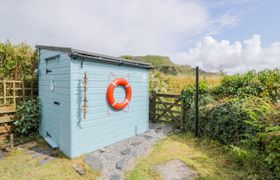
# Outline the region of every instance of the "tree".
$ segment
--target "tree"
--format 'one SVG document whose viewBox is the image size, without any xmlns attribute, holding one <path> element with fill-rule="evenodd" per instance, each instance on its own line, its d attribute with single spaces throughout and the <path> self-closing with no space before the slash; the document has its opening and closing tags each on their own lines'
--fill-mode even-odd
<svg viewBox="0 0 280 180">
<path fill-rule="evenodd" d="M 17 45 L 13 45 L 8 41 L 4 43 L 0 43 L 0 79 L 16 79 L 14 80 L 30 79 L 34 78 L 34 71 L 37 67 L 37 55 L 36 51 L 33 50 L 32 47 L 24 43 L 21 43 Z"/>
</svg>

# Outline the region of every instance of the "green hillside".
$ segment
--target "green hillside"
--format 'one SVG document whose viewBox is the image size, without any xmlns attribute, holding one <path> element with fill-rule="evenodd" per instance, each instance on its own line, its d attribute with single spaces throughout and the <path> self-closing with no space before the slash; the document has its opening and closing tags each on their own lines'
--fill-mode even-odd
<svg viewBox="0 0 280 180">
<path fill-rule="evenodd" d="M 189 75 L 194 74 L 194 68 L 188 65 L 178 65 L 176 64 L 167 56 L 151 55 L 141 56 L 123 55 L 125 56 L 121 56 L 121 58 L 129 60 L 139 61 L 142 62 L 151 63 L 155 68 L 156 69 L 166 74 L 175 75 Z M 216 73 L 212 73 L 201 70 L 200 73 L 206 75 L 213 75 Z"/>
<path fill-rule="evenodd" d="M 168 56 L 161 56 L 153 55 L 139 56 L 123 55 L 125 56 L 121 56 L 121 58 L 130 60 L 134 60 L 137 61 L 150 63 L 155 66 L 162 65 L 160 66 L 165 65 L 166 65 L 170 66 L 175 65 L 170 59 Z"/>
</svg>

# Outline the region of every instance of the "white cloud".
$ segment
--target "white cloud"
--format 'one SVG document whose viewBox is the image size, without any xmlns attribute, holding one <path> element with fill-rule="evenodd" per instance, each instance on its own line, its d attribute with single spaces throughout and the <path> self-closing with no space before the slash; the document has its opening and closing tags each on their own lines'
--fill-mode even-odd
<svg viewBox="0 0 280 180">
<path fill-rule="evenodd" d="M 19 42 L 24 41 L 33 45 L 38 44 L 44 44 L 70 46 L 75 48 L 113 55 L 132 54 L 140 55 L 143 54 L 154 54 L 171 55 L 181 50 L 185 43 L 203 34 L 215 31 L 220 28 L 229 27 L 236 24 L 235 19 L 229 15 L 212 18 L 209 14 L 207 6 L 203 2 L 195 0 L 186 1 L 180 0 L 111 0 L 62 0 L 58 1 L 50 0 L 46 1 L 26 0 L 24 1 L 20 0 L 8 1 L 0 0 L 0 40 L 4 41 L 9 38 L 12 42 Z"/>
<path fill-rule="evenodd" d="M 0 20 L 1 24 L 0 31 L 0 37 L 3 41 L 7 38 L 20 41 L 24 40 L 33 44 L 41 43 L 45 44 L 74 46 L 73 47 L 112 54 L 119 54 L 138 53 L 136 54 L 163 53 L 168 54 L 176 49 L 182 38 L 188 39 L 203 31 L 208 25 L 208 16 L 207 9 L 195 1 L 184 2 L 180 0 L 132 0 L 120 0 L 116 1 L 112 0 L 94 1 L 87 0 L 83 1 L 70 1 L 66 0 L 60 1 L 30 1 L 17 1 L 15 4 L 10 1 L 5 1 L 1 2 L 0 13 Z"/>
<path fill-rule="evenodd" d="M 244 3 L 244 1 L 222 0 L 215 3 L 202 0 L 132 0 L 62 0 L 58 1 L 52 0 L 45 1 L 27 0 L 16 0 L 10 1 L 0 0 L 0 41 L 5 41 L 7 38 L 13 42 L 19 42 L 24 41 L 33 45 L 40 44 L 67 46 L 85 50 L 117 56 L 125 54 L 139 55 L 152 54 L 168 55 L 174 57 L 175 61 L 184 64 L 189 64 L 193 65 L 198 64 L 203 68 L 207 70 L 215 71 L 222 67 L 225 71 L 232 72 L 241 72 L 248 69 L 255 68 L 260 69 L 264 67 L 273 67 L 277 65 L 280 51 L 280 43 L 275 43 L 267 48 L 262 48 L 260 38 L 257 34 L 250 39 L 243 42 L 230 43 L 229 41 L 217 41 L 210 36 L 226 29 L 238 26 L 240 19 L 236 12 L 230 9 Z M 211 35 L 204 39 L 193 48 L 190 49 L 186 52 L 180 53 L 197 39 L 206 35 Z M 254 0 L 245 0 L 249 3 Z M 218 9 L 217 13 L 211 12 Z"/>
<path fill-rule="evenodd" d="M 261 45 L 261 39 L 260 35 L 254 35 L 249 39 L 245 40 L 242 42 L 237 41 L 237 42 L 232 43 L 226 40 L 219 41 L 210 36 L 206 37 L 196 44 L 195 47 L 191 48 L 186 52 L 179 53 L 173 57 L 176 59 L 177 63 L 184 64 L 197 65 L 201 67 L 202 69 L 214 72 L 222 69 L 226 72 L 231 73 L 236 73 L 243 72 L 254 69 L 259 70 L 267 68 L 273 68 L 280 67 L 280 42 L 273 43 L 268 47 L 264 49 Z"/>
</svg>

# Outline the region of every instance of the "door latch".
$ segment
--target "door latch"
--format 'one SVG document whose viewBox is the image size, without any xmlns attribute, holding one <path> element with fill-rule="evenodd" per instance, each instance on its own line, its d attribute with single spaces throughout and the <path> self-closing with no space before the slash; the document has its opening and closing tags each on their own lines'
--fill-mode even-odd
<svg viewBox="0 0 280 180">
<path fill-rule="evenodd" d="M 53 71 L 46 68 L 46 74 L 50 73 L 51 72 Z"/>
<path fill-rule="evenodd" d="M 56 105 L 60 105 L 60 103 L 56 101 L 52 102 Z"/>
</svg>

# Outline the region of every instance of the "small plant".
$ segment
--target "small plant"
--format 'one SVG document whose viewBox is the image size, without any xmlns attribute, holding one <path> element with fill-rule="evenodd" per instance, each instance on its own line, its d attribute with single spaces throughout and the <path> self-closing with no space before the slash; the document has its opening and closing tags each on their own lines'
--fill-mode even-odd
<svg viewBox="0 0 280 180">
<path fill-rule="evenodd" d="M 21 102 L 17 107 L 17 118 L 19 119 L 14 122 L 15 128 L 15 132 L 21 135 L 25 135 L 36 134 L 38 131 L 39 125 L 40 107 L 39 100 L 38 98 L 34 98 L 32 99 L 28 99 Z"/>
</svg>

